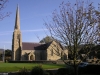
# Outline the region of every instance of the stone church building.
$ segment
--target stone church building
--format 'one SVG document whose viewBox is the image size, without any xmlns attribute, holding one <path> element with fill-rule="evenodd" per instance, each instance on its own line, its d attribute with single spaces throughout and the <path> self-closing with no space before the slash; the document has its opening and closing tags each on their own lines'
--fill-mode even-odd
<svg viewBox="0 0 100 75">
<path fill-rule="evenodd" d="M 22 42 L 22 39 L 20 27 L 20 20 L 19 11 L 19 7 L 17 7 L 16 14 L 15 25 L 13 34 L 12 43 L 12 59 L 13 61 L 20 60 L 60 60 L 62 56 L 64 59 L 68 59 L 68 50 L 63 50 L 63 48 L 60 43 L 58 43 L 55 41 L 50 42 L 45 44 L 39 43 L 24 42 Z"/>
</svg>

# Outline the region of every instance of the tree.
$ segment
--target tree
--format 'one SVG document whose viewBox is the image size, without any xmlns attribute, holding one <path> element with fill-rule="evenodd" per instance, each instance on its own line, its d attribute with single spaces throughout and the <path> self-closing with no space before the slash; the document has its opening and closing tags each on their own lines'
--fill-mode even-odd
<svg viewBox="0 0 100 75">
<path fill-rule="evenodd" d="M 41 40 L 40 39 L 40 43 L 46 43 L 50 42 L 54 40 L 52 37 L 48 36 L 47 36 Z"/>
<path fill-rule="evenodd" d="M 4 58 L 6 63 L 8 61 L 11 60 L 12 52 L 12 51 L 8 49 L 6 49 L 4 54 L 5 54 Z"/>
<path fill-rule="evenodd" d="M 45 22 L 46 27 L 47 27 L 51 34 L 51 36 L 59 40 L 60 40 L 61 44 L 65 45 L 71 53 L 71 54 L 74 64 L 75 75 L 77 75 L 77 64 L 76 62 L 79 56 L 78 54 L 79 50 L 80 49 L 78 49 L 80 45 L 84 45 L 84 49 L 85 47 L 86 49 L 87 45 L 89 50 L 86 51 L 88 51 L 85 57 L 84 55 L 84 58 L 86 58 L 86 57 L 91 51 L 91 46 L 92 48 L 91 44 L 97 44 L 98 37 L 100 37 L 99 34 L 100 36 L 100 11 L 99 6 L 98 4 L 98 9 L 97 9 L 93 6 L 93 2 L 91 2 L 85 1 L 85 2 L 81 0 L 76 0 L 76 3 L 74 4 L 72 4 L 69 2 L 66 3 L 62 2 L 59 7 L 60 9 L 60 10 L 58 13 L 57 10 L 54 10 L 53 14 L 52 12 L 52 21 L 50 22 Z"/>
<path fill-rule="evenodd" d="M 6 4 L 8 1 L 9 0 L 0 0 L 0 20 L 2 20 L 6 17 L 10 15 L 10 12 L 8 12 L 4 13 L 3 10 L 4 8 L 5 10 Z"/>
<path fill-rule="evenodd" d="M 11 57 L 12 53 L 12 51 L 8 49 L 6 50 L 5 51 L 5 55 L 6 57 L 9 56 Z"/>
<path fill-rule="evenodd" d="M 2 61 L 2 53 L 0 53 L 0 61 Z"/>
</svg>

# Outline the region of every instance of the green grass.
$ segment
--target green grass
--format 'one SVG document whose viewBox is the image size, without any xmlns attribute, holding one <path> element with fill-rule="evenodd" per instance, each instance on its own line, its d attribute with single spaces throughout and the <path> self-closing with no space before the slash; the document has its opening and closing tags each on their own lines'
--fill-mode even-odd
<svg viewBox="0 0 100 75">
<path fill-rule="evenodd" d="M 65 67 L 65 65 L 57 64 L 41 64 L 27 63 L 0 63 L 0 72 L 15 72 L 20 70 L 24 67 L 30 71 L 34 66 L 42 65 L 43 69 L 51 69 L 58 68 Z"/>
</svg>

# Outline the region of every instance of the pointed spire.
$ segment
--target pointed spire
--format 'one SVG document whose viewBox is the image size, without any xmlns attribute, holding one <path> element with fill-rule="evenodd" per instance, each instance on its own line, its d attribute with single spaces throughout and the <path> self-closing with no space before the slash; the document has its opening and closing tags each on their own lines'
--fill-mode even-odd
<svg viewBox="0 0 100 75">
<path fill-rule="evenodd" d="M 19 6 L 17 4 L 16 16 L 15 25 L 15 29 L 20 29 L 20 19 L 19 10 Z"/>
</svg>

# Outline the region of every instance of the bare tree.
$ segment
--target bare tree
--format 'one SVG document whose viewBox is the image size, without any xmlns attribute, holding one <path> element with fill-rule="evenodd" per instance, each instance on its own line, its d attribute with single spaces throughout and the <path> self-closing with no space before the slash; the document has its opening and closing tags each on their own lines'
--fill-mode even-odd
<svg viewBox="0 0 100 75">
<path fill-rule="evenodd" d="M 60 10 L 58 13 L 57 10 L 54 10 L 53 14 L 52 12 L 52 21 L 50 22 L 45 22 L 46 27 L 48 28 L 51 34 L 51 36 L 59 40 L 60 40 L 60 41 L 63 45 L 67 46 L 68 49 L 71 53 L 71 55 L 73 58 L 74 65 L 75 75 L 77 75 L 77 64 L 76 62 L 79 56 L 78 54 L 79 50 L 80 49 L 78 49 L 80 45 L 85 44 L 84 47 L 86 47 L 88 46 L 89 51 L 88 49 L 88 51 L 84 57 L 85 58 L 91 51 L 92 44 L 96 44 L 98 39 L 99 37 L 100 39 L 100 11 L 98 6 L 98 9 L 97 9 L 93 6 L 93 2 L 85 1 L 85 2 L 81 0 L 76 0 L 76 3 L 74 4 L 69 3 L 71 2 L 64 3 L 66 2 L 62 2 L 59 7 L 60 9 Z"/>
<path fill-rule="evenodd" d="M 5 9 L 6 5 L 6 2 L 7 4 L 8 0 L 0 0 L 0 20 L 2 20 L 6 17 L 10 15 L 10 12 L 6 12 L 6 13 L 2 11 Z"/>
</svg>

